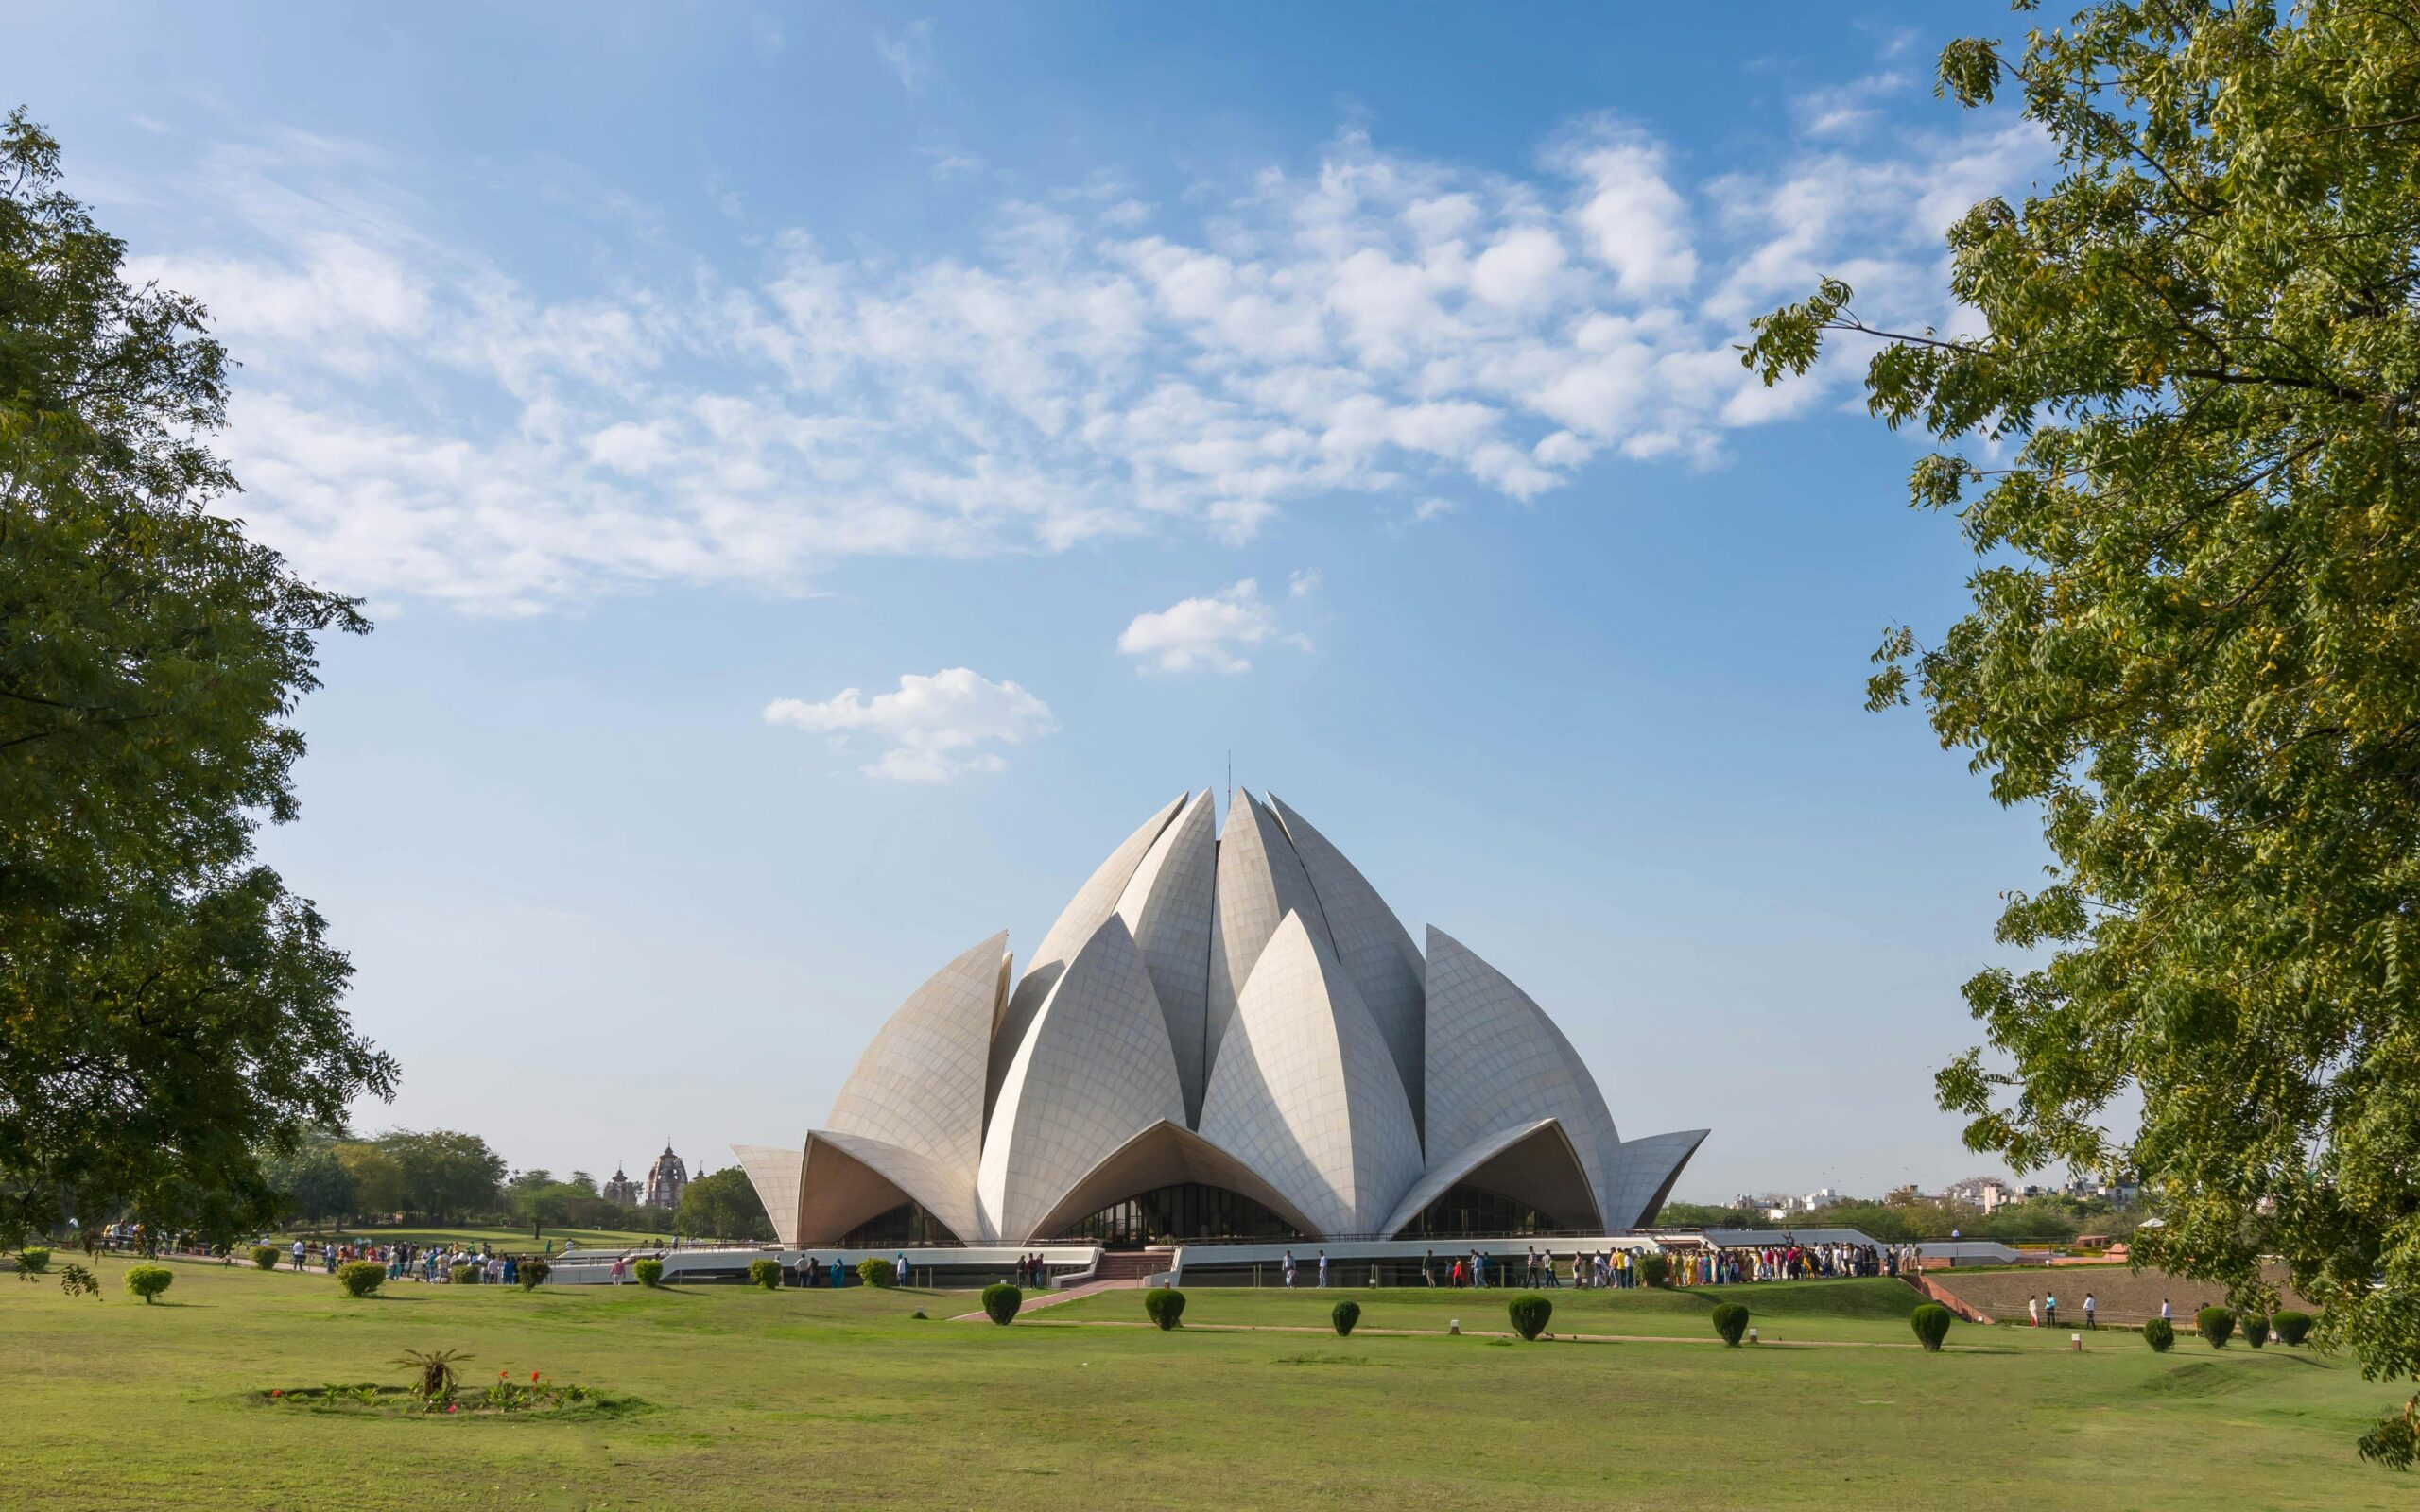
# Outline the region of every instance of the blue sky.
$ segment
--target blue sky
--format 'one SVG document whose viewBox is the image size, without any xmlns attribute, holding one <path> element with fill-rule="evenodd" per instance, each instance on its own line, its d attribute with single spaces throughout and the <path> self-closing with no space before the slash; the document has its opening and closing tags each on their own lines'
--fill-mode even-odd
<svg viewBox="0 0 2420 1512">
<path fill-rule="evenodd" d="M 1948 324 L 1940 231 L 1965 205 L 2046 173 L 2041 141 L 2007 113 L 1966 114 L 1930 97 L 1930 59 L 1949 35 L 2006 28 L 1996 6 L 925 8 L 131 6 L 7 6 L 0 91 L 62 137 L 71 179 L 149 275 L 204 297 L 242 367 L 226 448 L 248 490 L 233 507 L 318 580 L 368 598 L 378 633 L 329 648 L 300 783 L 305 816 L 265 845 L 355 956 L 357 1021 L 406 1063 L 402 1096 L 363 1122 L 478 1128 L 520 1166 L 638 1168 L 668 1135 L 695 1163 L 804 1133 L 887 1011 L 931 970 L 999 927 L 1028 948 L 1102 853 L 1181 788 L 1272 787 L 1348 851 L 1413 928 L 1443 926 L 1530 988 L 1592 1061 L 1625 1133 L 1714 1126 L 1680 1194 L 1940 1182 L 1982 1167 L 1930 1102 L 1930 1071 L 1976 1038 L 1955 988 L 1989 960 L 1997 892 L 2038 878 L 2039 839 L 1910 713 L 1862 713 L 1864 661 L 1889 620 L 1934 632 L 1959 610 L 1967 564 L 1954 522 L 1910 512 L 1902 478 L 1921 444 L 1864 417 L 1849 362 L 1768 392 L 1737 367 L 1746 319 L 1839 272 L 1876 319 Z"/>
</svg>

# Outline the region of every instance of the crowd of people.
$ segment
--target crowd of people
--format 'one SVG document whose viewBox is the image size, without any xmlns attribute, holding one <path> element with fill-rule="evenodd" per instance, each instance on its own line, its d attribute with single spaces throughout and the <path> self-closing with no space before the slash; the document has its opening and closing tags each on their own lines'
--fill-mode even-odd
<svg viewBox="0 0 2420 1512">
<path fill-rule="evenodd" d="M 1763 1280 L 1856 1277 L 1898 1277 L 1920 1269 L 1916 1246 L 1860 1245 L 1844 1241 L 1812 1245 L 1787 1244 L 1765 1246 L 1720 1247 L 1674 1257 L 1674 1284 L 1727 1284 Z"/>
<path fill-rule="evenodd" d="M 1920 1269 L 1916 1246 L 1863 1245 L 1843 1242 L 1807 1245 L 1793 1242 L 1769 1246 L 1739 1246 L 1652 1251 L 1616 1246 L 1574 1251 L 1564 1256 L 1532 1246 L 1520 1257 L 1489 1254 L 1479 1249 L 1441 1259 L 1433 1249 L 1426 1252 L 1419 1265 L 1420 1285 L 1451 1288 L 1518 1285 L 1533 1288 L 1624 1289 L 1646 1284 L 1643 1258 L 1660 1253 L 1666 1266 L 1666 1283 L 1676 1286 L 1729 1285 L 1767 1280 L 1901 1276 Z M 1299 1283 L 1304 1265 L 1289 1248 L 1279 1263 L 1285 1287 Z M 1310 1261 L 1313 1287 L 1330 1285 L 1330 1260 L 1323 1248 Z"/>
</svg>

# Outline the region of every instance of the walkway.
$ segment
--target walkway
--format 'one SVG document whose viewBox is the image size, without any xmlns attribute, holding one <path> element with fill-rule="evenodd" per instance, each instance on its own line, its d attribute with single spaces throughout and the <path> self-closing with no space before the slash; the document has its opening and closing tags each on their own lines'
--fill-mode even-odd
<svg viewBox="0 0 2420 1512">
<path fill-rule="evenodd" d="M 1021 1316 L 1105 1291 L 1140 1289 L 1141 1282 L 1137 1280 L 1114 1280 L 1090 1281 L 1065 1290 L 1028 1295 L 1019 1311 Z M 979 1310 L 952 1317 L 951 1321 L 989 1321 L 989 1314 Z"/>
<path fill-rule="evenodd" d="M 1539 1341 L 1596 1343 L 1722 1345 L 1723 1340 L 1712 1335 L 1633 1335 L 1548 1332 Z M 1921 1349 L 1917 1342 L 1768 1338 L 1740 1348 L 1790 1349 Z M 1265 1332 L 1332 1334 L 1332 1328 L 1314 1325 L 1274 1325 L 1187 1322 L 1180 1326 L 1186 1332 Z M 1039 1322 L 1044 1327 L 1134 1329 L 1157 1327 L 1148 1319 L 1052 1319 Z M 1456 1337 L 1445 1330 L 1367 1327 L 1355 1330 L 1355 1336 Z M 1116 1282 L 1095 1283 L 1032 1305 L 1028 1311 L 1121 1284 Z M 2007 1352 L 2009 1346 L 1952 1344 L 1945 1345 L 1943 1352 Z M 1517 1339 L 1512 1331 L 1463 1329 L 1458 1336 L 1486 1339 Z M 958 1316 L 952 1321 L 988 1321 L 987 1314 L 978 1312 Z"/>
</svg>

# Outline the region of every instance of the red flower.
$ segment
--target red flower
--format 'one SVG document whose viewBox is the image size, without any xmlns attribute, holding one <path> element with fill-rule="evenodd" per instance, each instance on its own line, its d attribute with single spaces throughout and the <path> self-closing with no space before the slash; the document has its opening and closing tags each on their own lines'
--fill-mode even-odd
<svg viewBox="0 0 2420 1512">
<path fill-rule="evenodd" d="M 538 1370 L 533 1369 L 530 1373 L 530 1380 L 534 1383 L 538 1381 L 540 1374 Z"/>
<path fill-rule="evenodd" d="M 446 1410 L 449 1414 L 458 1411 L 458 1404 L 449 1404 Z"/>
<path fill-rule="evenodd" d="M 508 1379 L 509 1373 L 506 1369 L 499 1368 L 499 1380 L 502 1381 Z"/>
<path fill-rule="evenodd" d="M 272 1398 L 279 1398 L 283 1396 L 282 1389 L 273 1388 L 270 1394 Z"/>
</svg>

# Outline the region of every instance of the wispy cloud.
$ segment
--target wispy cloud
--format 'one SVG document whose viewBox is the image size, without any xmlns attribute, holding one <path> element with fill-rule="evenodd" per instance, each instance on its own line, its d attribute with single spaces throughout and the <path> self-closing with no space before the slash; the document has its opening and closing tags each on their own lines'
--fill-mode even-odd
<svg viewBox="0 0 2420 1512">
<path fill-rule="evenodd" d="M 1167 609 L 1135 615 L 1118 638 L 1117 650 L 1137 660 L 1138 673 L 1173 674 L 1201 671 L 1236 676 L 1253 665 L 1244 651 L 1271 642 L 1283 642 L 1308 651 L 1310 643 L 1306 636 L 1284 630 L 1276 606 L 1263 596 L 1254 579 L 1246 578 L 1215 594 L 1185 598 Z M 1315 592 L 1321 579 L 1316 570 L 1295 573 L 1289 580 L 1288 597 L 1296 600 Z"/>
<path fill-rule="evenodd" d="M 786 697 L 769 702 L 762 712 L 765 722 L 826 734 L 837 750 L 864 741 L 879 747 L 877 754 L 859 768 L 865 775 L 902 782 L 942 782 L 969 774 L 1001 771 L 1006 762 L 994 747 L 1026 744 L 1058 729 L 1049 706 L 1014 681 L 993 681 L 962 666 L 929 675 L 902 675 L 898 689 L 867 697 L 854 687 L 816 703 Z"/>
<path fill-rule="evenodd" d="M 928 18 L 912 21 L 895 34 L 875 31 L 873 43 L 877 54 L 897 77 L 902 86 L 912 93 L 921 90 L 933 75 L 935 63 L 933 43 L 934 23 Z"/>
<path fill-rule="evenodd" d="M 435 235 L 400 166 L 354 146 L 289 132 L 216 149 L 159 192 L 241 220 L 239 235 L 145 257 L 136 272 L 202 296 L 245 369 L 227 442 L 254 530 L 327 582 L 383 600 L 427 597 L 479 612 L 526 614 L 652 583 L 717 583 L 787 593 L 852 556 L 1046 550 L 1174 532 L 1241 541 L 1285 509 L 1357 493 L 1426 520 L 1443 499 L 1537 501 L 1609 457 L 1716 462 L 1726 432 L 1822 404 L 1854 376 L 1850 353 L 1807 383 L 1764 390 L 1737 363 L 1746 319 L 1835 270 L 1851 277 L 1868 314 L 1945 324 L 1940 232 L 1959 212 L 2043 161 L 2036 132 L 1990 121 L 1856 155 L 1814 141 L 1770 170 L 1687 183 L 1669 150 L 1633 127 L 1590 119 L 1556 136 L 1529 178 L 1485 174 L 1341 134 L 1304 172 L 1277 165 L 1158 208 L 1108 174 L 1052 197 L 995 201 L 977 251 L 928 258 L 832 247 L 799 229 L 769 231 L 747 266 L 717 266 L 606 186 L 592 186 L 597 225 L 621 257 L 590 291 L 545 297 L 475 246 Z"/>
</svg>

